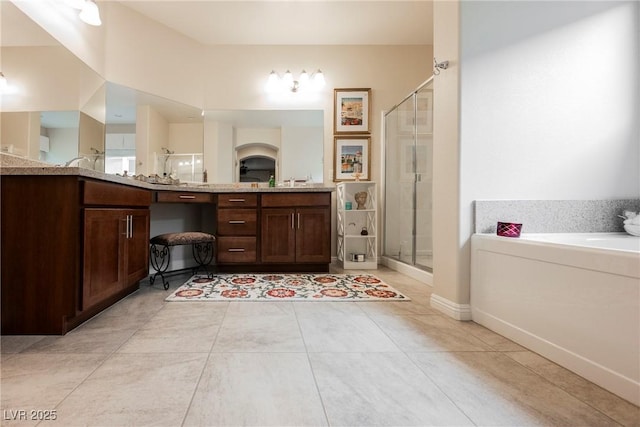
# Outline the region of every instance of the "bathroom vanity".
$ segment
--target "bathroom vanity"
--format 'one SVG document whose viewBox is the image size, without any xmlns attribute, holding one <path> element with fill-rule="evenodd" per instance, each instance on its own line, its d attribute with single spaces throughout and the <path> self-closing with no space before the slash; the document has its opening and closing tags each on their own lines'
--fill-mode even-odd
<svg viewBox="0 0 640 427">
<path fill-rule="evenodd" d="M 179 186 L 158 185 L 79 168 L 41 167 L 6 167 L 1 169 L 1 252 L 2 334 L 64 334 L 137 289 L 140 281 L 148 275 L 151 204 L 185 203 L 213 207 L 217 250 L 216 268 L 221 271 L 329 271 L 331 238 L 330 211 L 332 188 L 315 186 L 276 188 L 223 185 Z"/>
</svg>

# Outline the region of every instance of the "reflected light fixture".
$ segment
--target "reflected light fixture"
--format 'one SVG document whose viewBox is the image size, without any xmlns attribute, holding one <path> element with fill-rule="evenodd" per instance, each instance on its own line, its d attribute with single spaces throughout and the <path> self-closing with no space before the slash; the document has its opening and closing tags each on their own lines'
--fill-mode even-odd
<svg viewBox="0 0 640 427">
<path fill-rule="evenodd" d="M 90 25 L 96 26 L 100 26 L 102 23 L 100 17 L 99 9 L 96 3 L 92 0 L 85 0 L 80 13 L 79 16 L 82 21 Z"/>
<path fill-rule="evenodd" d="M 290 70 L 287 70 L 281 78 L 275 71 L 271 72 L 268 78 L 266 86 L 267 92 L 273 93 L 282 91 L 283 92 L 289 91 L 295 93 L 305 91 L 317 91 L 322 89 L 326 83 L 322 71 L 318 69 L 317 71 L 310 76 L 304 69 L 297 80 L 295 80 Z"/>
</svg>

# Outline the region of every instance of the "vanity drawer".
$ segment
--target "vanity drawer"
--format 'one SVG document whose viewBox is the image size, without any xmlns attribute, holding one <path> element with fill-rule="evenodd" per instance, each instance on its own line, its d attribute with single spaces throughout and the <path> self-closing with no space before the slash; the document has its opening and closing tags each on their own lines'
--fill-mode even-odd
<svg viewBox="0 0 640 427">
<path fill-rule="evenodd" d="M 218 207 L 257 207 L 257 194 L 245 193 L 236 193 L 232 194 L 218 194 Z"/>
<path fill-rule="evenodd" d="M 156 193 L 156 201 L 162 203 L 212 203 L 212 199 L 213 195 L 209 193 L 191 192 L 167 191 L 160 191 Z"/>
<path fill-rule="evenodd" d="M 331 197 L 330 193 L 282 193 L 278 194 L 270 193 L 262 195 L 261 206 L 264 207 L 305 207 L 312 206 L 314 207 L 331 206 Z"/>
<path fill-rule="evenodd" d="M 217 230 L 218 235 L 235 236 L 255 236 L 257 228 L 257 213 L 255 209 L 218 209 Z"/>
<path fill-rule="evenodd" d="M 125 185 L 92 181 L 81 181 L 83 184 L 83 203 L 86 205 L 111 206 L 142 207 L 147 207 L 151 205 L 151 191 L 139 188 L 132 187 Z"/>
<path fill-rule="evenodd" d="M 256 237 L 217 237 L 217 263 L 253 263 L 257 261 L 256 250 Z"/>
</svg>

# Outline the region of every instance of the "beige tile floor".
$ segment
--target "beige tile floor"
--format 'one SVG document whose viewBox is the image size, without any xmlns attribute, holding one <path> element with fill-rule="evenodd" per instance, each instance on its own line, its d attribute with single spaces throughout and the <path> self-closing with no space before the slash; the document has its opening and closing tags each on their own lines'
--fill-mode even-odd
<svg viewBox="0 0 640 427">
<path fill-rule="evenodd" d="M 56 421 L 42 421 L 40 425 L 73 426 L 77 425 L 256 426 L 422 426 L 443 425 L 640 426 L 640 409 L 572 373 L 473 322 L 457 322 L 429 308 L 430 288 L 394 271 L 383 268 L 372 272 L 412 298 L 410 302 L 273 302 L 165 303 L 166 291 L 143 282 L 140 290 L 65 336 L 2 336 L 0 379 L 2 425 L 37 425 L 37 420 L 12 421 L 23 409 L 27 418 L 55 410 Z M 186 280 L 186 276 L 171 277 L 171 290 Z"/>
</svg>

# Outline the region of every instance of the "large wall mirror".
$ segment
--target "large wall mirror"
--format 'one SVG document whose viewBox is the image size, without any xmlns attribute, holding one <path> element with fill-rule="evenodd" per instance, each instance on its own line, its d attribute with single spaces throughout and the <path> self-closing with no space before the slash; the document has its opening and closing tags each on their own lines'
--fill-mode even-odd
<svg viewBox="0 0 640 427">
<path fill-rule="evenodd" d="M 209 176 L 213 176 L 214 182 L 267 182 L 272 174 L 279 183 L 292 178 L 299 181 L 323 182 L 324 114 L 322 110 L 209 110 L 204 112 L 205 122 L 204 149 L 205 165 L 210 171 Z"/>
<path fill-rule="evenodd" d="M 0 37 L 1 43 L 2 71 L 10 83 L 8 90 L 2 94 L 2 116 L 0 134 L 0 148 L 2 152 L 54 164 L 80 166 L 103 171 L 104 135 L 104 107 L 105 103 L 104 80 L 23 13 L 12 2 L 0 2 L 2 23 Z"/>
<path fill-rule="evenodd" d="M 107 82 L 35 23 L 11 2 L 0 2 L 2 71 L 16 86 L 16 91 L 2 94 L 0 151 L 57 165 L 78 166 L 108 173 L 126 175 L 170 175 L 184 182 L 203 183 L 267 182 L 272 174 L 279 183 L 292 178 L 301 181 L 323 182 L 324 119 L 322 110 L 211 110 L 206 111 L 111 82 Z"/>
</svg>

